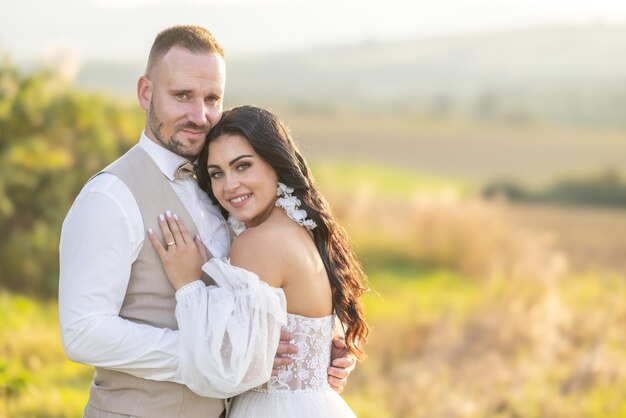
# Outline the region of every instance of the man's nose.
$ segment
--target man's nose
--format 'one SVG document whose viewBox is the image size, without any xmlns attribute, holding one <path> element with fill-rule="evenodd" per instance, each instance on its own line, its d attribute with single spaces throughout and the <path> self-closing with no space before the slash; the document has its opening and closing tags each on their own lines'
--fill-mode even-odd
<svg viewBox="0 0 626 418">
<path fill-rule="evenodd" d="M 189 114 L 189 121 L 193 123 L 198 126 L 203 126 L 207 124 L 208 119 L 207 114 L 208 116 L 208 110 L 204 100 L 200 99 L 193 102 L 192 107 Z"/>
</svg>

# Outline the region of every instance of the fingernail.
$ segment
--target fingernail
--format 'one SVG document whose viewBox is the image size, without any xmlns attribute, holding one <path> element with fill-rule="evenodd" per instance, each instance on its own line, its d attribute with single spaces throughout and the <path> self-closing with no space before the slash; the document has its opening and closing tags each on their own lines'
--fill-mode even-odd
<svg viewBox="0 0 626 418">
<path fill-rule="evenodd" d="M 172 215 L 171 211 L 168 210 L 166 211 L 166 215 L 169 219 Z"/>
<path fill-rule="evenodd" d="M 149 235 L 153 235 L 153 232 L 151 228 L 148 228 L 148 233 Z"/>
<path fill-rule="evenodd" d="M 163 214 L 160 214 L 159 217 L 160 221 L 163 221 L 161 222 L 165 221 L 165 218 Z"/>
<path fill-rule="evenodd" d="M 177 214 L 175 213 L 174 212 L 173 216 L 175 220 L 179 220 L 179 218 Z"/>
<path fill-rule="evenodd" d="M 198 240 L 201 240 L 200 236 L 198 235 L 200 234 L 196 234 L 195 238 Z"/>
</svg>

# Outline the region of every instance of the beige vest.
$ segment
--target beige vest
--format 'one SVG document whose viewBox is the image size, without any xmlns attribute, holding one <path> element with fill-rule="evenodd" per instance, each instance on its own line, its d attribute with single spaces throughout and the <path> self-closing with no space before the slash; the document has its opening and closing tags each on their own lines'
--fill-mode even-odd
<svg viewBox="0 0 626 418">
<path fill-rule="evenodd" d="M 117 418 L 121 416 L 140 417 L 218 418 L 225 409 L 225 400 L 200 397 L 183 385 L 169 382 L 158 382 L 135 377 L 125 373 L 113 371 L 97 367 L 91 387 L 89 400 L 84 416 L 91 418 Z M 159 215 L 169 209 L 181 217 L 191 234 L 197 234 L 196 226 L 167 179 L 156 164 L 142 148 L 136 146 L 102 171 L 115 175 L 127 185 L 137 202 L 142 215 L 145 229 L 152 228 L 163 243 L 163 238 L 157 220 Z M 158 256 L 151 243 L 146 237 L 137 259 L 132 266 L 129 284 L 119 316 L 133 322 L 163 328 L 178 329 L 175 314 L 175 291 L 168 281 Z"/>
</svg>

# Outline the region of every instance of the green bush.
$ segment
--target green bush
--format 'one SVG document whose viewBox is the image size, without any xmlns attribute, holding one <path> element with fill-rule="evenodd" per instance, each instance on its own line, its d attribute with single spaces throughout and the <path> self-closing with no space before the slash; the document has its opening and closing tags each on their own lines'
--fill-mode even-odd
<svg viewBox="0 0 626 418">
<path fill-rule="evenodd" d="M 3 266 L 0 286 L 24 292 L 46 295 L 56 294 L 58 279 L 58 244 L 62 222 L 73 200 L 87 179 L 134 144 L 141 129 L 142 119 L 138 106 L 126 104 L 98 94 L 76 91 L 52 71 L 44 69 L 32 75 L 21 74 L 6 57 L 0 64 L 0 233 L 4 237 L 0 249 L 0 262 Z"/>
</svg>

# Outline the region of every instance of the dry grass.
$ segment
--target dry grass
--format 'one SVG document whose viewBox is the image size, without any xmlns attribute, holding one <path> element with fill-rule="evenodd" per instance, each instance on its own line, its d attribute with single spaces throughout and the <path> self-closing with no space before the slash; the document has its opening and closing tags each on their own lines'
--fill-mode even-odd
<svg viewBox="0 0 626 418">
<path fill-rule="evenodd" d="M 486 202 L 471 195 L 465 186 L 433 179 L 414 178 L 405 173 L 369 180 L 373 167 L 347 170 L 321 167 L 315 172 L 337 215 L 347 227 L 368 273 L 372 291 L 365 296 L 366 313 L 373 330 L 366 348 L 369 357 L 352 375 L 344 395 L 359 417 L 498 418 L 589 418 L 626 417 L 626 278 L 619 274 L 598 272 L 583 274 L 568 268 L 568 259 L 551 235 L 525 229 L 503 204 Z M 0 379 L 0 417 L 62 416 L 79 417 L 86 398 L 91 372 L 90 368 L 68 363 L 61 350 L 54 303 L 40 303 L 0 293 Z"/>
<path fill-rule="evenodd" d="M 568 257 L 559 248 L 551 234 L 529 230 L 517 223 L 505 204 L 484 201 L 445 187 L 406 191 L 402 198 L 381 197 L 377 190 L 362 186 L 330 196 L 337 213 L 349 228 L 367 267 L 373 291 L 366 299 L 368 317 L 373 328 L 368 347 L 370 358 L 355 372 L 346 396 L 362 417 L 617 417 L 626 415 L 626 336 L 622 328 L 626 315 L 626 279 L 614 274 L 577 275 L 568 270 Z"/>
<path fill-rule="evenodd" d="M 399 256 L 422 266 L 444 268 L 459 272 L 466 276 L 482 280 L 500 277 L 512 279 L 533 277 L 551 281 L 566 270 L 568 261 L 564 254 L 555 244 L 553 235 L 548 233 L 532 232 L 515 222 L 508 212 L 508 207 L 501 203 L 488 202 L 480 198 L 465 194 L 452 186 L 438 185 L 433 188 L 407 190 L 402 197 L 387 197 L 367 186 L 355 187 L 350 194 L 343 190 L 338 193 L 327 192 L 337 215 L 348 228 L 354 241 L 362 246 L 358 249 L 368 257 L 377 257 L 372 253 L 378 253 L 381 258 L 387 258 L 391 255 Z M 389 253 L 381 253 L 385 248 Z"/>
<path fill-rule="evenodd" d="M 539 231 L 551 231 L 555 244 L 567 254 L 572 270 L 578 271 L 597 270 L 595 271 L 609 270 L 617 272 L 626 272 L 626 211 L 622 209 L 610 209 L 586 207 L 572 207 L 537 205 L 508 205 L 506 211 L 510 214 L 511 218 L 528 229 Z"/>
<path fill-rule="evenodd" d="M 489 124 L 468 120 L 442 120 L 419 118 L 414 115 L 370 113 L 363 114 L 347 111 L 334 114 L 298 114 L 289 109 L 275 109 L 276 113 L 290 126 L 309 161 L 346 161 L 383 164 L 389 167 L 397 167 L 431 173 L 448 178 L 461 179 L 478 184 L 500 179 L 511 179 L 530 185 L 541 185 L 568 174 L 582 175 L 626 167 L 626 143 L 623 129 L 609 129 L 500 124 Z"/>
</svg>

